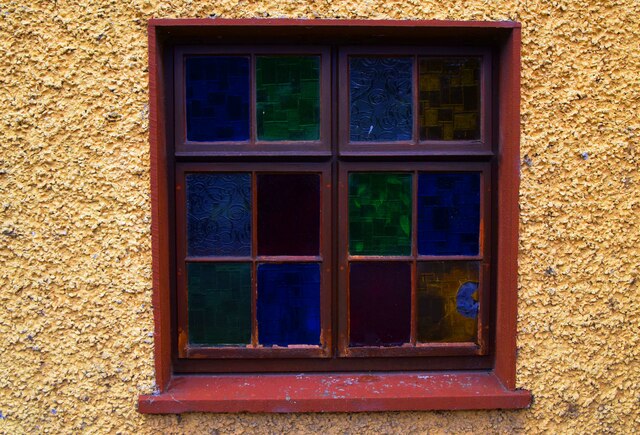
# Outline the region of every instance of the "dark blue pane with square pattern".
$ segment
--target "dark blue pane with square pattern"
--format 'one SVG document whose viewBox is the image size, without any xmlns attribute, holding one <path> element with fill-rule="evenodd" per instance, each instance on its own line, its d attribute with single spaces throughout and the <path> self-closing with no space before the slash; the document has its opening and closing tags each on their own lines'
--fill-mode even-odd
<svg viewBox="0 0 640 435">
<path fill-rule="evenodd" d="M 320 337 L 320 271 L 319 264 L 299 264 L 286 263 L 282 264 L 259 264 L 258 269 L 257 309 L 258 329 L 258 342 L 265 346 L 284 346 L 296 344 L 318 345 Z"/>
<path fill-rule="evenodd" d="M 423 173 L 419 174 L 418 199 L 418 251 L 420 255 L 479 255 L 480 203 L 480 173 Z"/>
<path fill-rule="evenodd" d="M 238 56 L 200 56 L 187 58 L 185 64 L 186 119 L 187 137 L 188 141 L 244 141 L 249 139 L 249 58 Z"/>
</svg>

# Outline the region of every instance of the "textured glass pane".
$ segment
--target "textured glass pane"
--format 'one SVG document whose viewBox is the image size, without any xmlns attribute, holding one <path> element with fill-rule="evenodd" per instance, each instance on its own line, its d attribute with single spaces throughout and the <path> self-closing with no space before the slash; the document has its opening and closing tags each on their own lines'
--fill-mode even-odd
<svg viewBox="0 0 640 435">
<path fill-rule="evenodd" d="M 251 175 L 247 173 L 232 173 L 223 174 L 200 173 L 186 175 L 187 217 L 187 251 L 190 256 L 247 256 L 251 254 Z"/>
<path fill-rule="evenodd" d="M 288 140 L 319 140 L 320 106 L 320 83 L 319 79 L 320 61 L 319 56 L 259 56 L 256 60 L 256 83 L 257 127 L 258 139 L 267 141 Z"/>
<path fill-rule="evenodd" d="M 418 250 L 420 255 L 479 255 L 480 204 L 480 173 L 421 173 L 419 177 L 418 196 Z"/>
<path fill-rule="evenodd" d="M 350 264 L 349 285 L 350 304 L 349 308 L 350 346 L 379 346 L 400 345 L 409 341 L 411 318 L 411 268 L 409 263 L 401 262 L 355 262 Z"/>
<path fill-rule="evenodd" d="M 467 140 L 480 139 L 480 58 L 421 58 L 419 64 L 420 136 L 421 140 Z"/>
<path fill-rule="evenodd" d="M 418 263 L 417 320 L 417 342 L 475 342 L 477 338 L 478 292 L 479 274 L 479 262 L 426 262 Z"/>
<path fill-rule="evenodd" d="M 249 139 L 249 61 L 248 57 L 201 56 L 203 57 L 188 57 L 185 62 L 185 75 L 187 139 L 191 141 L 244 141 Z"/>
<path fill-rule="evenodd" d="M 247 263 L 187 263 L 188 293 L 189 342 L 194 344 L 213 345 L 248 344 L 251 340 L 251 265 Z"/>
<path fill-rule="evenodd" d="M 258 255 L 319 255 L 320 193 L 320 176 L 316 174 L 259 174 L 257 179 L 258 199 Z"/>
<path fill-rule="evenodd" d="M 265 346 L 299 344 L 318 345 L 320 341 L 320 273 L 319 264 L 301 264 L 285 263 L 283 264 L 259 264 L 258 269 L 258 293 L 257 304 L 258 326 L 258 342 Z"/>
<path fill-rule="evenodd" d="M 387 141 L 408 140 L 412 139 L 412 104 L 412 59 L 404 57 L 351 57 L 349 65 L 350 103 L 350 141 Z"/>
<path fill-rule="evenodd" d="M 377 173 L 349 173 L 349 252 L 353 255 L 411 255 L 411 248 L 412 174 L 379 172 Z"/>
</svg>

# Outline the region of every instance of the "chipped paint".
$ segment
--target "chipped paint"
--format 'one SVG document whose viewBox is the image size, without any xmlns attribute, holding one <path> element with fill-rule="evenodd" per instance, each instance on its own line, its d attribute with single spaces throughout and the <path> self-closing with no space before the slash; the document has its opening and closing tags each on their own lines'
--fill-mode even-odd
<svg viewBox="0 0 640 435">
<path fill-rule="evenodd" d="M 586 433 L 599 432 L 632 433 L 640 424 L 640 234 L 638 154 L 640 127 L 639 1 L 465 1 L 407 0 L 267 1 L 161 2 L 154 0 L 70 2 L 66 1 L 0 1 L 0 233 L 0 433 L 32 432 L 169 433 L 267 432 L 382 433 L 452 432 L 457 433 Z M 146 22 L 149 17 L 211 17 L 357 18 L 515 20 L 523 23 L 521 218 L 518 328 L 518 385 L 531 390 L 536 400 L 530 410 L 518 411 L 273 415 L 186 415 L 182 417 L 142 415 L 135 410 L 137 394 L 155 392 L 152 333 Z"/>
</svg>

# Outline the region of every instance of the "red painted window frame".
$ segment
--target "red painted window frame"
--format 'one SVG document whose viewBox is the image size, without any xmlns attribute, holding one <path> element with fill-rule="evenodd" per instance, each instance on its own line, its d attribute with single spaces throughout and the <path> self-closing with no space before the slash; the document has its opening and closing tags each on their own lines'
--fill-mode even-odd
<svg viewBox="0 0 640 435">
<path fill-rule="evenodd" d="M 528 391 L 515 389 L 516 347 L 518 222 L 520 58 L 520 23 L 510 22 L 394 21 L 252 19 L 151 19 L 149 23 L 150 154 L 151 166 L 153 297 L 155 331 L 155 370 L 158 393 L 138 396 L 138 410 L 145 413 L 220 412 L 298 412 L 521 408 L 529 406 L 532 397 Z M 284 38 L 299 43 L 329 39 L 352 44 L 363 41 L 388 45 L 417 38 L 428 39 L 431 43 L 452 46 L 472 42 L 492 49 L 497 76 L 495 94 L 499 109 L 494 117 L 499 165 L 493 176 L 497 186 L 497 208 L 492 218 L 498 233 L 494 239 L 494 254 L 498 260 L 495 268 L 494 293 L 495 333 L 491 369 L 470 370 L 301 374 L 297 373 L 220 375 L 201 373 L 186 374 L 174 372 L 172 349 L 176 348 L 174 330 L 175 310 L 171 303 L 172 266 L 175 262 L 173 224 L 168 216 L 174 173 L 169 167 L 168 143 L 174 135 L 173 125 L 164 119 L 173 119 L 173 96 L 165 89 L 167 60 L 171 57 L 173 43 L 192 44 L 205 40 L 227 41 L 245 38 L 248 43 L 261 38 Z"/>
</svg>

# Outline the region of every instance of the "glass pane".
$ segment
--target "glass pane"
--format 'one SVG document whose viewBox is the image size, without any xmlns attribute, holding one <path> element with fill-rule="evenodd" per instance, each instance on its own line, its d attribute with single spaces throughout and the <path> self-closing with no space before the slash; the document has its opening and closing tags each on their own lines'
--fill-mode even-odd
<svg viewBox="0 0 640 435">
<path fill-rule="evenodd" d="M 319 255 L 320 201 L 320 176 L 316 174 L 259 174 L 257 179 L 258 199 L 258 255 Z"/>
<path fill-rule="evenodd" d="M 247 173 L 229 173 L 224 174 L 200 173 L 186 175 L 187 227 L 187 251 L 189 256 L 249 256 L 251 252 L 251 175 Z"/>
<path fill-rule="evenodd" d="M 249 57 L 202 56 L 200 57 L 188 57 L 185 62 L 185 76 L 187 136 L 188 141 L 244 141 L 249 139 Z"/>
<path fill-rule="evenodd" d="M 477 342 L 477 322 L 478 308 L 479 262 L 426 262 L 418 263 L 417 320 L 417 342 Z"/>
<path fill-rule="evenodd" d="M 188 293 L 189 342 L 194 344 L 211 345 L 231 345 L 248 344 L 251 340 L 251 265 L 247 263 L 187 263 Z"/>
<path fill-rule="evenodd" d="M 350 302 L 349 311 L 350 346 L 384 346 L 399 345 L 409 342 L 410 336 L 411 314 L 411 268 L 409 263 L 403 262 L 355 262 L 350 264 L 349 283 L 349 294 Z"/>
<path fill-rule="evenodd" d="M 257 304 L 258 326 L 258 342 L 264 346 L 300 344 L 318 345 L 320 338 L 320 269 L 319 264 L 259 264 L 258 269 L 258 291 Z"/>
<path fill-rule="evenodd" d="M 256 60 L 256 85 L 257 127 L 258 139 L 267 141 L 288 140 L 319 140 L 320 108 L 320 82 L 319 78 L 320 60 L 319 56 L 258 56 Z"/>
<path fill-rule="evenodd" d="M 480 206 L 480 173 L 420 173 L 418 185 L 418 250 L 420 255 L 479 255 Z"/>
<path fill-rule="evenodd" d="M 469 140 L 480 139 L 480 58 L 421 58 L 419 64 L 420 136 L 421 140 Z"/>
<path fill-rule="evenodd" d="M 411 255 L 412 174 L 403 173 L 349 173 L 349 250 L 352 255 Z"/>
<path fill-rule="evenodd" d="M 412 59 L 407 57 L 351 57 L 349 65 L 350 101 L 350 138 L 351 142 L 360 141 L 389 141 L 410 140 L 412 136 L 412 114 L 413 110 L 412 93 Z"/>
</svg>

